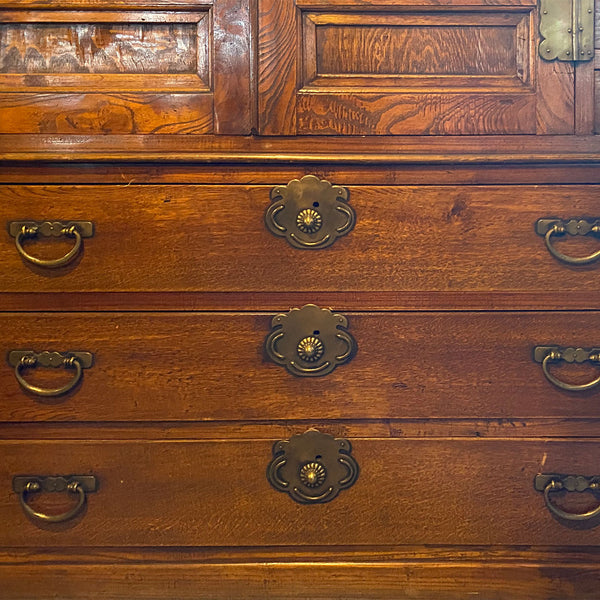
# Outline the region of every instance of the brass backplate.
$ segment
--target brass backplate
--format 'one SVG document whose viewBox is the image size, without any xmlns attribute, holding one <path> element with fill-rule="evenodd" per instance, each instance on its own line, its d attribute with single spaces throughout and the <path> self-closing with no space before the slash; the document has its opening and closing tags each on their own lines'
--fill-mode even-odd
<svg viewBox="0 0 600 600">
<path fill-rule="evenodd" d="M 597 490 L 597 486 L 600 482 L 600 476 L 586 476 L 566 474 L 558 474 L 552 473 L 550 474 L 537 474 L 534 480 L 534 487 L 536 491 L 543 492 L 552 481 L 561 485 L 561 489 L 571 492 L 582 492 L 590 490 Z"/>
<path fill-rule="evenodd" d="M 82 351 L 56 352 L 50 351 L 36 352 L 32 350 L 13 350 L 8 353 L 8 362 L 12 367 L 16 367 L 20 362 L 23 357 L 30 357 L 35 358 L 38 364 L 45 367 L 52 367 L 57 368 L 63 366 L 66 359 L 74 357 L 80 362 L 81 367 L 85 369 L 90 368 L 93 364 L 93 353 Z"/>
<path fill-rule="evenodd" d="M 348 190 L 312 175 L 308 175 L 299 180 L 292 180 L 286 185 L 277 186 L 271 190 L 271 204 L 265 213 L 265 223 L 270 232 L 277 236 L 285 238 L 289 244 L 298 249 L 321 249 L 330 246 L 340 237 L 350 232 L 355 224 L 355 213 L 348 203 Z"/>
<path fill-rule="evenodd" d="M 348 488 L 354 484 L 358 477 L 359 469 L 357 462 L 351 455 L 351 444 L 347 439 L 339 438 L 311 429 L 302 434 L 294 435 L 288 440 L 282 440 L 275 443 L 272 450 L 273 458 L 267 467 L 267 479 L 276 490 L 287 493 L 297 502 L 304 504 L 326 503 L 334 499 L 340 491 Z"/>
<path fill-rule="evenodd" d="M 35 475 L 31 476 L 23 475 L 13 477 L 13 490 L 17 493 L 22 493 L 28 484 L 33 483 L 38 483 L 40 491 L 49 492 L 63 492 L 68 490 L 69 484 L 77 482 L 84 492 L 93 492 L 97 490 L 98 486 L 96 477 L 91 475 L 48 476 L 41 476 Z"/>
<path fill-rule="evenodd" d="M 564 220 L 559 218 L 546 218 L 538 219 L 535 224 L 536 233 L 541 236 L 545 236 L 549 230 L 559 227 L 566 233 L 573 236 L 584 236 L 591 233 L 594 234 L 596 230 L 594 228 L 600 225 L 600 218 L 583 218 L 579 217 Z"/>
<path fill-rule="evenodd" d="M 47 237 L 59 237 L 63 235 L 63 231 L 72 227 L 77 229 L 82 238 L 89 238 L 94 236 L 94 227 L 92 222 L 88 221 L 13 221 L 8 224 L 8 229 L 9 233 L 12 237 L 16 237 L 20 233 L 25 226 L 28 229 L 35 229 L 37 234 Z"/>
<path fill-rule="evenodd" d="M 548 354 L 553 353 L 558 356 L 557 360 L 562 360 L 568 363 L 582 363 L 589 360 L 594 357 L 597 357 L 600 353 L 600 348 L 592 348 L 588 349 L 571 347 L 547 346 L 535 346 L 533 353 L 534 362 L 543 363 Z"/>
<path fill-rule="evenodd" d="M 268 355 L 274 362 L 285 367 L 292 375 L 314 377 L 326 375 L 337 367 L 350 361 L 357 351 L 356 341 L 347 330 L 348 322 L 347 317 L 309 303 L 300 309 L 295 308 L 286 313 L 276 315 L 272 320 L 272 330 L 265 340 L 265 348 Z"/>
</svg>

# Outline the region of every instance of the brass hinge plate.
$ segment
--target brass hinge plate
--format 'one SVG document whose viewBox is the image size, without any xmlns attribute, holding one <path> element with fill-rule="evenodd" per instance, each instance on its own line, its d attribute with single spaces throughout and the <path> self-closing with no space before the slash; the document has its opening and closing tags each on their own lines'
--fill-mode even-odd
<svg viewBox="0 0 600 600">
<path fill-rule="evenodd" d="M 594 59 L 594 0 L 540 0 L 540 23 L 539 28 L 542 39 L 539 48 L 539 53 L 542 58 L 549 61 L 556 59 L 560 61 L 588 61 Z"/>
</svg>

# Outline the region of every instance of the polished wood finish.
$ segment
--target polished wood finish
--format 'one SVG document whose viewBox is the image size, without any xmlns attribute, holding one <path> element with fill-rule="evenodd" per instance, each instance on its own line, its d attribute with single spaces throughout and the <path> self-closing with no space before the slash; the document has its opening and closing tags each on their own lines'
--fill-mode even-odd
<svg viewBox="0 0 600 600">
<path fill-rule="evenodd" d="M 140 563 L 125 565 L 60 565 L 60 579 L 44 565 L 10 566 L 0 567 L 0 576 L 8 593 L 16 600 L 29 598 L 30 580 L 52 594 L 85 594 L 86 598 L 97 600 L 129 600 L 131 595 L 144 600 L 196 600 L 200 590 L 213 600 L 230 600 L 232 588 L 249 600 L 270 598 L 304 600 L 308 588 L 313 599 L 331 600 L 341 590 L 358 598 L 372 598 L 375 591 L 377 600 L 462 600 L 466 597 L 482 595 L 489 600 L 543 600 L 554 597 L 575 597 L 579 600 L 596 600 L 599 572 L 596 563 L 558 564 L 483 562 L 466 561 L 462 564 L 454 562 L 432 561 L 374 563 L 291 563 L 195 564 L 167 565 Z M 123 592 L 122 581 L 127 581 L 127 590 Z"/>
<path fill-rule="evenodd" d="M 0 386 L 5 392 L 0 414 L 1 422 L 40 421 L 160 421 L 293 420 L 364 419 L 465 418 L 524 419 L 546 417 L 569 419 L 600 418 L 600 388 L 582 393 L 563 392 L 548 382 L 532 356 L 535 345 L 553 345 L 591 347 L 599 346 L 600 313 L 536 313 L 346 313 L 350 332 L 359 346 L 355 358 L 325 377 L 296 378 L 268 359 L 263 348 L 273 314 L 74 313 L 70 314 L 0 315 L 0 326 L 4 340 L 0 354 L 19 349 L 93 352 L 95 364 L 84 373 L 82 384 L 64 397 L 53 399 L 38 398 L 22 390 L 15 378 L 14 369 L 5 362 L 0 369 Z M 557 364 L 551 372 L 570 383 L 584 383 L 598 377 L 598 368 L 588 363 L 580 365 Z M 67 382 L 73 374 L 63 369 L 29 369 L 24 376 L 31 384 L 52 388 Z"/>
<path fill-rule="evenodd" d="M 512 3 L 490 10 L 486 2 L 470 2 L 468 12 L 452 3 L 425 8 L 423 2 L 405 2 L 397 13 L 389 5 L 386 11 L 369 12 L 362 1 L 346 2 L 344 8 L 329 13 L 330 3 L 259 0 L 259 68 L 260 116 L 259 131 L 264 134 L 398 135 L 565 134 L 574 133 L 574 69 L 570 64 L 551 65 L 541 60 L 536 50 L 537 12 L 533 2 Z"/>
<path fill-rule="evenodd" d="M 2 480 L 9 481 L 14 474 L 42 473 L 91 473 L 99 479 L 99 491 L 88 495 L 85 511 L 70 524 L 40 526 L 26 519 L 16 493 L 4 493 L 0 500 L 0 516 L 14 525 L 0 533 L 1 545 L 28 548 L 142 546 L 332 546 L 422 544 L 581 546 L 598 544 L 600 532 L 597 528 L 571 529 L 556 521 L 545 506 L 542 494 L 533 489 L 533 479 L 539 471 L 595 475 L 600 451 L 599 443 L 528 440 L 396 440 L 352 439 L 352 454 L 362 469 L 356 483 L 328 504 L 303 506 L 270 487 L 263 473 L 271 457 L 271 442 L 240 439 L 198 442 L 78 441 L 0 442 Z M 588 510 L 599 502 L 592 494 L 577 493 L 555 500 L 568 511 Z M 60 494 L 38 494 L 29 503 L 38 510 L 61 512 L 66 501 Z"/>
<path fill-rule="evenodd" d="M 2 49 L 0 57 L 0 134 L 77 134 L 176 135 L 250 132 L 250 54 L 246 38 L 249 34 L 248 0 L 220 0 L 212 6 L 196 6 L 194 11 L 155 10 L 151 11 L 46 11 L 0 10 Z"/>
<path fill-rule="evenodd" d="M 596 347 L 600 344 L 598 264 L 573 269 L 552 259 L 532 225 L 541 216 L 598 218 L 600 174 L 600 63 L 545 62 L 538 57 L 538 8 L 534 0 L 0 0 L 0 230 L 0 481 L 5 482 L 0 498 L 0 597 L 13 600 L 83 597 L 101 600 L 344 598 L 447 600 L 597 600 L 600 581 L 598 523 L 573 527 L 552 517 L 532 480 L 539 471 L 598 475 L 598 390 L 579 394 L 560 391 L 547 381 L 530 353 L 537 344 Z M 265 474 L 273 443 L 312 428 L 350 440 L 361 471 L 356 484 L 327 505 L 301 506 L 269 486 Z M 262 220 L 271 188 L 310 173 L 347 188 L 358 217 L 356 228 L 326 251 L 297 251 L 267 232 Z M 312 302 L 346 314 L 359 348 L 353 360 L 324 378 L 298 379 L 268 360 L 262 346 L 274 314 Z M 73 266 L 53 272 L 34 270 L 21 261 L 4 225 L 11 219 L 94 219 L 97 231 Z M 75 521 L 47 528 L 27 519 L 11 486 L 12 475 L 94 473 L 101 483 Z M 96 361 L 75 390 L 50 402 L 21 390 L 5 354 L 15 348 L 93 351 Z M 74 506 L 70 494 L 28 494 L 33 507 L 58 514 Z M 552 372 L 573 383 L 597 377 L 597 365 L 552 365 Z M 555 494 L 565 510 L 589 510 L 598 504 L 597 494 Z M 44 385 L 67 381 L 72 371 L 27 368 L 25 379 Z M 38 256 L 57 256 L 70 242 L 43 239 L 25 243 Z M 598 248 L 598 238 L 567 238 L 556 243 L 575 255 Z"/>
<path fill-rule="evenodd" d="M 358 292 L 385 291 L 555 292 L 573 291 L 600 292 L 597 264 L 573 269 L 552 257 L 533 227 L 538 218 L 557 217 L 567 219 L 584 215 L 600 216 L 597 186 L 399 187 L 349 186 L 350 203 L 357 215 L 356 228 L 327 250 L 298 250 L 268 231 L 264 222 L 271 186 L 146 186 L 128 185 L 124 187 L 91 187 L 37 186 L 0 188 L 5 202 L 0 211 L 1 222 L 25 220 L 89 220 L 95 224 L 95 237 L 84 241 L 84 251 L 76 265 L 50 270 L 28 265 L 18 254 L 13 240 L 5 229 L 0 250 L 0 286 L 7 291 L 122 291 L 292 292 L 297 290 Z M 68 239 L 53 240 L 43 239 L 27 242 L 27 251 L 46 260 L 64 255 L 74 243 Z M 597 250 L 599 242 L 591 236 L 567 236 L 554 242 L 558 250 L 577 257 Z M 126 205 L 125 212 L 114 208 Z"/>
</svg>

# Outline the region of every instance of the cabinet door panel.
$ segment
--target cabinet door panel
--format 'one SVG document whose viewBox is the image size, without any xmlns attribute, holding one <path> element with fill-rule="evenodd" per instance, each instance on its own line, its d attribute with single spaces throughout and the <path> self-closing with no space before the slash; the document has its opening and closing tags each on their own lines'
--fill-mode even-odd
<svg viewBox="0 0 600 600">
<path fill-rule="evenodd" d="M 525 134 L 572 133 L 574 125 L 573 68 L 570 63 L 548 63 L 538 58 L 537 7 L 529 0 L 488 6 L 488 2 L 477 0 L 461 6 L 454 2 L 346 2 L 338 7 L 337 3 L 261 0 L 259 20 L 259 104 L 261 132 L 266 134 L 399 135 Z"/>
<path fill-rule="evenodd" d="M 201 2 L 191 10 L 177 7 L 147 10 L 125 3 L 122 9 L 113 10 L 107 2 L 100 2 L 94 11 L 4 10 L 0 17 L 0 133 L 25 134 L 174 134 L 244 133 L 249 132 L 249 59 L 248 42 L 249 26 L 247 0 L 217 0 L 213 3 Z M 237 110 L 231 110 L 231 102 L 235 102 Z"/>
</svg>

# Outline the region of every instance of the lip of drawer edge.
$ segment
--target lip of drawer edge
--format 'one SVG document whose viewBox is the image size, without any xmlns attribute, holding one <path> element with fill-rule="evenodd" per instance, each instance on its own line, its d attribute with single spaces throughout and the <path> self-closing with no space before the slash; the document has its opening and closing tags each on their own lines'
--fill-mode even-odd
<svg viewBox="0 0 600 600">
<path fill-rule="evenodd" d="M 296 377 L 269 360 L 264 349 L 265 336 L 270 332 L 273 314 L 197 313 L 91 313 L 25 314 L 7 313 L 0 315 L 0 329 L 3 333 L 5 356 L 13 350 L 90 351 L 94 356 L 94 365 L 82 371 L 81 380 L 73 390 L 57 398 L 45 399 L 25 391 L 17 381 L 15 370 L 4 358 L 0 370 L 0 385 L 4 392 L 0 416 L 3 422 L 38 421 L 194 421 L 311 419 L 510 418 L 560 417 L 566 419 L 600 416 L 599 388 L 578 392 L 563 391 L 546 379 L 540 364 L 532 357 L 534 346 L 597 348 L 600 341 L 600 311 L 587 312 L 584 319 L 580 312 L 491 313 L 346 313 L 349 331 L 359 347 L 351 361 L 322 377 Z M 546 365 L 550 374 L 564 381 L 582 384 L 598 377 L 598 364 L 559 361 Z M 39 367 L 20 372 L 28 384 L 52 388 L 73 380 L 73 369 Z"/>
<path fill-rule="evenodd" d="M 48 277 L 47 271 L 22 260 L 7 230 L 0 246 L 0 289 L 16 292 L 51 291 L 215 291 L 489 291 L 600 290 L 597 264 L 572 268 L 553 257 L 535 228 L 538 219 L 559 218 L 566 221 L 586 217 L 598 219 L 598 186 L 344 186 L 344 181 L 331 181 L 349 194 L 347 205 L 356 215 L 355 226 L 329 248 L 306 250 L 295 248 L 266 229 L 265 218 L 272 191 L 288 184 L 282 180 L 282 186 L 205 185 L 187 186 L 4 186 L 0 223 L 27 220 L 92 221 L 95 229 L 94 238 L 86 239 L 77 258 Z M 597 235 L 555 235 L 550 243 L 561 255 L 586 256 L 598 250 Z M 72 239 L 41 239 L 23 240 L 26 252 L 43 260 L 67 255 L 73 245 Z M 113 210 L 116 201 L 128 210 Z M 60 201 L 60 214 L 56 214 L 56 203 Z"/>
<path fill-rule="evenodd" d="M 600 543 L 600 529 L 593 523 L 579 530 L 553 517 L 545 506 L 543 497 L 532 485 L 544 459 L 544 472 L 573 473 L 597 476 L 600 442 L 579 441 L 435 440 L 352 439 L 352 454 L 362 470 L 356 483 L 327 504 L 302 505 L 270 487 L 264 471 L 271 458 L 271 442 L 242 440 L 197 442 L 0 442 L 2 479 L 7 486 L 16 473 L 93 473 L 99 483 L 98 491 L 89 495 L 85 510 L 68 524 L 39 526 L 24 515 L 17 494 L 6 490 L 0 497 L 0 515 L 4 523 L 12 524 L 0 533 L 0 545 L 16 547 L 91 546 L 203 546 L 439 544 L 590 545 Z M 588 493 L 567 493 L 553 501 L 572 513 L 598 505 L 598 498 Z M 32 499 L 38 509 L 61 494 L 45 494 Z"/>
</svg>

